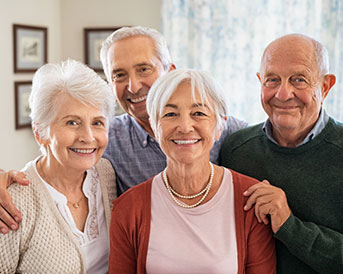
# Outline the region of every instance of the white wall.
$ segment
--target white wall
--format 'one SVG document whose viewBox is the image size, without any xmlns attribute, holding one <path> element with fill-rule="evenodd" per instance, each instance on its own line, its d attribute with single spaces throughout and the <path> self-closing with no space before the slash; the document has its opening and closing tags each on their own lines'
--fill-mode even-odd
<svg viewBox="0 0 343 274">
<path fill-rule="evenodd" d="M 35 141 L 31 129 L 15 130 L 14 101 L 14 80 L 32 80 L 33 73 L 13 73 L 13 64 L 12 23 L 49 27 L 48 28 L 48 62 L 58 62 L 69 57 L 83 62 L 83 27 L 111 27 L 127 25 L 144 25 L 160 30 L 160 14 L 161 0 L 79 0 L 0 0 L 0 32 L 1 36 L 0 65 L 0 144 L 1 148 L 0 161 L 0 169 L 20 169 L 27 162 L 39 155 L 39 149 Z"/>
<path fill-rule="evenodd" d="M 64 41 L 63 46 L 62 58 L 65 59 L 69 57 L 80 61 L 84 61 L 83 40 L 83 28 L 90 27 L 107 27 L 142 25 L 160 30 L 161 24 L 160 16 L 161 0 L 75 0 L 61 0 L 62 6 L 62 14 L 61 18 L 62 28 L 62 41 Z"/>
<path fill-rule="evenodd" d="M 10 169 L 19 169 L 23 167 L 25 163 L 37 156 L 39 153 L 39 148 L 35 141 L 31 130 L 27 129 L 15 130 L 14 101 L 14 81 L 28 80 L 32 80 L 32 73 L 13 73 L 13 48 L 12 25 L 13 23 L 48 27 L 48 61 L 55 62 L 61 59 L 60 19 L 60 0 L 0 0 L 0 32 L 1 36 L 0 65 L 0 123 L 1 127 L 0 132 L 0 143 L 1 147 L 0 160 L 0 168 L 7 170 Z"/>
</svg>

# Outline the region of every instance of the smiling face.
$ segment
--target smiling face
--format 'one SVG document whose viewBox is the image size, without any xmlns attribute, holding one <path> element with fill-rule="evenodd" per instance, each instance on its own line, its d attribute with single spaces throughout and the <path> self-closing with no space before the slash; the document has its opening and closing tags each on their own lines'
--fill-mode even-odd
<svg viewBox="0 0 343 274">
<path fill-rule="evenodd" d="M 39 140 L 39 142 L 45 146 L 47 153 L 47 158 L 53 169 L 57 170 L 62 167 L 65 169 L 76 170 L 82 172 L 94 166 L 101 157 L 107 145 L 108 139 L 106 120 L 101 110 L 93 106 L 83 104 L 69 95 L 63 94 L 57 100 L 59 105 L 54 122 L 50 125 L 49 132 L 49 136 L 48 140 Z"/>
<path fill-rule="evenodd" d="M 164 73 L 163 65 L 154 52 L 154 45 L 151 38 L 144 36 L 134 36 L 117 41 L 109 48 L 108 57 L 112 82 L 118 101 L 122 107 L 127 113 L 135 118 L 141 125 L 150 127 L 146 110 L 146 96 L 155 80 Z"/>
<path fill-rule="evenodd" d="M 166 154 L 168 161 L 174 161 L 178 163 L 190 164 L 202 161 L 209 162 L 210 152 L 215 138 L 216 116 L 214 112 L 210 111 L 209 106 L 201 105 L 201 99 L 196 91 L 195 102 L 192 97 L 191 86 L 189 82 L 182 82 L 176 89 L 168 101 L 161 114 L 159 120 L 159 125 L 157 131 L 158 140 L 164 153 Z"/>
<path fill-rule="evenodd" d="M 261 67 L 261 74 L 258 74 L 261 84 L 261 99 L 263 107 L 269 118 L 273 126 L 273 134 L 277 141 L 281 141 L 289 133 L 296 137 L 296 143 L 300 143 L 312 128 L 318 119 L 321 106 L 328 92 L 326 84 L 326 77 L 320 77 L 313 44 L 311 40 L 298 37 L 289 36 L 278 40 L 270 45 L 265 53 Z"/>
</svg>

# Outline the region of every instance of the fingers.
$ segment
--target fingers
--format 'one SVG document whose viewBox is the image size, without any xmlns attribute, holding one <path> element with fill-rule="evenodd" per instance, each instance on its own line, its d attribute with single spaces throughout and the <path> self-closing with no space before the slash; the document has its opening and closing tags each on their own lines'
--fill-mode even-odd
<svg viewBox="0 0 343 274">
<path fill-rule="evenodd" d="M 259 189 L 266 186 L 270 185 L 270 184 L 267 180 L 263 180 L 263 181 L 253 185 L 246 190 L 243 194 L 245 196 L 249 196 L 258 189 Z"/>
<path fill-rule="evenodd" d="M 247 201 L 245 207 L 244 205 L 244 210 L 250 210 L 251 208 L 256 202 L 259 197 L 271 194 L 273 191 L 273 186 L 269 186 L 271 185 L 267 182 L 269 181 L 263 181 L 252 186 L 246 190 L 243 194 L 245 196 L 250 196 Z"/>
<path fill-rule="evenodd" d="M 254 209 L 257 220 L 261 223 L 267 224 L 271 221 L 271 226 L 274 233 L 276 233 L 289 217 L 291 213 L 291 211 L 288 205 L 287 199 L 286 195 L 283 190 L 277 187 L 271 185 L 267 182 L 262 182 L 253 186 L 253 191 L 248 199 L 244 208 L 244 210 L 248 210 L 254 205 L 255 205 Z M 247 190 L 251 191 L 251 188 Z"/>
<path fill-rule="evenodd" d="M 0 171 L 0 186 L 4 187 L 2 188 L 6 188 L 9 186 L 13 183 L 16 182 L 22 185 L 28 185 L 29 183 L 30 182 L 26 179 L 26 175 L 22 172 L 21 172 L 13 170 L 6 172 Z"/>
<path fill-rule="evenodd" d="M 18 225 L 15 221 L 8 213 L 5 209 L 1 207 L 0 210 L 0 232 L 4 234 L 8 233 L 9 229 L 13 230 L 17 230 L 18 229 Z M 20 222 L 21 218 L 21 216 L 19 220 L 18 216 L 17 218 Z"/>
<path fill-rule="evenodd" d="M 25 173 L 18 171 L 12 170 L 8 172 L 9 174 L 9 180 L 8 185 L 12 184 L 10 183 L 16 182 L 22 185 L 28 185 L 29 183 L 29 182 L 26 177 Z"/>
<path fill-rule="evenodd" d="M 16 208 L 12 202 L 12 200 L 7 190 L 7 189 L 0 188 L 0 232 L 3 233 L 7 233 L 9 228 L 13 230 L 17 230 L 18 226 L 17 222 L 20 222 L 22 218 L 21 214 L 17 208 Z"/>
</svg>

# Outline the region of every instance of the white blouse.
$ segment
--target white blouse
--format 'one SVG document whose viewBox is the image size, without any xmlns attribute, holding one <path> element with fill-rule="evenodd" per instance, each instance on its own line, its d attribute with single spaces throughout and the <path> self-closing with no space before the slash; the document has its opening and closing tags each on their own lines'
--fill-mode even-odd
<svg viewBox="0 0 343 274">
<path fill-rule="evenodd" d="M 40 178 L 45 184 L 60 213 L 69 226 L 73 234 L 79 243 L 85 260 L 86 272 L 90 274 L 101 274 L 108 273 L 109 241 L 105 217 L 105 213 L 102 195 L 98 173 L 94 167 L 88 170 L 86 177 L 83 183 L 82 190 L 88 201 L 89 212 L 85 224 L 84 233 L 77 228 L 69 208 L 67 205 L 67 198 L 44 180 L 39 174 L 35 165 L 35 170 Z"/>
</svg>

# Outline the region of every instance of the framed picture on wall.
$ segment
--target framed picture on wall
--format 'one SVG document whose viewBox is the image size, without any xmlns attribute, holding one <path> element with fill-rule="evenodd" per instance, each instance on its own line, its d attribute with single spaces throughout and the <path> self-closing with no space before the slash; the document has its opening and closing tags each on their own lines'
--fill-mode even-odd
<svg viewBox="0 0 343 274">
<path fill-rule="evenodd" d="M 100 59 L 100 51 L 103 41 L 114 31 L 120 28 L 121 27 L 114 27 L 110 28 L 85 28 L 84 31 L 84 43 L 85 63 L 90 67 L 96 71 L 101 72 L 102 70 L 102 65 Z"/>
<path fill-rule="evenodd" d="M 13 24 L 13 43 L 14 65 L 14 72 L 33 72 L 41 66 L 47 62 L 47 28 L 43 27 L 31 26 L 25 25 Z"/>
<path fill-rule="evenodd" d="M 31 126 L 31 120 L 29 116 L 30 112 L 29 101 L 30 91 L 31 93 L 32 82 L 30 81 L 17 81 L 13 84 L 15 84 L 15 128 L 17 129 L 26 128 L 30 128 Z"/>
</svg>

